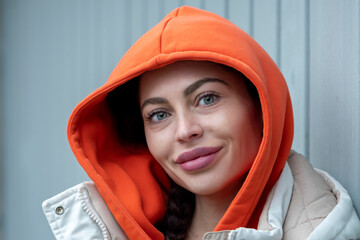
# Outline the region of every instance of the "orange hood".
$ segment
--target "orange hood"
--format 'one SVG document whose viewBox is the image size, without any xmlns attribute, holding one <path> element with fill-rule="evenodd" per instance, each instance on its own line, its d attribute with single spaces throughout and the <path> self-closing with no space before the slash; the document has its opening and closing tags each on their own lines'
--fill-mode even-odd
<svg viewBox="0 0 360 240">
<path fill-rule="evenodd" d="M 87 97 L 74 110 L 68 123 L 68 138 L 72 149 L 80 164 L 95 183 L 100 193 L 116 219 L 130 239 L 163 239 L 162 234 L 152 225 L 165 214 L 165 199 L 164 189 L 169 188 L 169 180 L 164 172 L 144 147 L 138 147 L 129 152 L 119 142 L 113 121 L 105 101 L 107 94 L 120 85 L 149 70 L 161 67 L 176 61 L 185 60 L 198 60 L 215 62 L 230 66 L 244 74 L 255 86 L 259 94 L 263 116 L 263 139 L 255 160 L 242 187 L 214 231 L 218 231 L 243 227 L 256 227 L 258 217 L 268 194 L 281 173 L 290 151 L 293 135 L 293 115 L 290 97 L 286 83 L 279 69 L 269 56 L 249 35 L 227 20 L 213 13 L 190 7 L 182 7 L 172 11 L 158 24 L 145 34 L 131 47 L 118 64 L 105 84 Z"/>
</svg>

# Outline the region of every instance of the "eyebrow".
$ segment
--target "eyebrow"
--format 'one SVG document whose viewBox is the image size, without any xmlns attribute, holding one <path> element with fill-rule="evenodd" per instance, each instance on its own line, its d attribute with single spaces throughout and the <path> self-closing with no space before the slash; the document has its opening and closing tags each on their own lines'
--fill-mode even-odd
<svg viewBox="0 0 360 240">
<path fill-rule="evenodd" d="M 222 80 L 217 78 L 204 78 L 202 79 L 201 79 L 188 86 L 183 92 L 183 93 L 185 97 L 188 96 L 194 92 L 200 87 L 206 83 L 211 82 L 218 82 L 226 85 L 229 86 L 229 84 Z"/>
<path fill-rule="evenodd" d="M 194 92 L 200 87 L 206 83 L 213 82 L 218 82 L 223 84 L 229 86 L 229 84 L 222 80 L 217 78 L 203 78 L 193 83 L 184 89 L 183 94 L 186 97 L 193 93 Z M 160 97 L 153 97 L 155 98 L 150 98 L 145 100 L 141 106 L 141 112 L 147 104 L 167 104 L 169 103 L 167 99 Z"/>
<path fill-rule="evenodd" d="M 145 100 L 141 106 L 141 111 L 143 110 L 146 105 L 151 104 L 165 104 L 169 103 L 167 99 L 160 97 L 153 97 L 155 98 L 150 98 Z"/>
</svg>

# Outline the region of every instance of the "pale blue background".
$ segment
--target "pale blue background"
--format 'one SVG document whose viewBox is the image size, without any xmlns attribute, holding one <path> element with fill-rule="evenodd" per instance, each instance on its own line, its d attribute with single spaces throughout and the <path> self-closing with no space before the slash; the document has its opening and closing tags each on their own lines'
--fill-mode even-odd
<svg viewBox="0 0 360 240">
<path fill-rule="evenodd" d="M 338 179 L 349 191 L 358 212 L 360 212 L 360 32 L 360 0 L 354 0 L 223 0 L 196 0 L 190 1 L 160 0 L 1 0 L 0 29 L 1 58 L 0 77 L 0 127 L 1 143 L 0 174 L 1 178 L 0 195 L 0 239 L 12 240 L 23 239 L 54 239 L 40 207 L 42 201 L 69 187 L 87 179 L 71 152 L 66 139 L 66 127 L 68 118 L 72 110 L 79 101 L 103 83 L 126 50 L 133 42 L 174 8 L 185 4 L 195 6 L 215 12 L 229 19 L 253 36 L 272 56 L 285 75 L 292 95 L 295 114 L 295 137 L 293 147 L 307 156 L 315 166 L 326 170 Z"/>
</svg>

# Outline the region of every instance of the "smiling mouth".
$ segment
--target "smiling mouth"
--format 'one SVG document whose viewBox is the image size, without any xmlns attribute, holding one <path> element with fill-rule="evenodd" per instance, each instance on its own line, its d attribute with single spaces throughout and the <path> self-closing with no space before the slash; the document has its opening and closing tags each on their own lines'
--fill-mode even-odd
<svg viewBox="0 0 360 240">
<path fill-rule="evenodd" d="M 180 165 L 180 167 L 186 171 L 194 171 L 199 170 L 208 166 L 214 161 L 218 153 L 222 148 L 223 147 L 200 147 L 187 152 L 185 152 L 179 155 L 175 162 Z"/>
</svg>

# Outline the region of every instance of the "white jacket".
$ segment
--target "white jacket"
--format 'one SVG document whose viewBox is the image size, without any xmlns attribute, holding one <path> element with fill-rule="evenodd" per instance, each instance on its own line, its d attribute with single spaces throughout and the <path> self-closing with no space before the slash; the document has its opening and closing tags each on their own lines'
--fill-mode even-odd
<svg viewBox="0 0 360 240">
<path fill-rule="evenodd" d="M 253 240 L 260 239 L 274 240 L 287 239 L 307 239 L 311 240 L 326 239 L 360 239 L 360 221 L 353 207 L 352 202 L 346 190 L 333 178 L 325 172 L 313 169 L 306 159 L 292 151 L 279 179 L 269 195 L 259 221 L 258 229 L 238 228 L 239 229 L 217 232 L 206 233 L 203 240 L 232 240 L 249 239 Z M 128 239 L 123 231 L 114 218 L 92 182 L 84 182 L 65 191 L 43 202 L 43 209 L 52 230 L 57 240 L 94 239 L 115 240 Z"/>
</svg>

